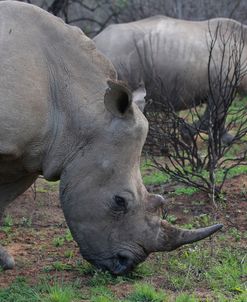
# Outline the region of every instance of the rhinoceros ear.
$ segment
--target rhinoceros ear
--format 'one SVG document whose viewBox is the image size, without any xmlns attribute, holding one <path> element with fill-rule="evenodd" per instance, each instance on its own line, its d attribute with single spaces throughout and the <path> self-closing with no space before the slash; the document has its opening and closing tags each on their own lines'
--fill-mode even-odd
<svg viewBox="0 0 247 302">
<path fill-rule="evenodd" d="M 121 83 L 116 81 L 108 80 L 108 84 L 109 88 L 107 90 L 105 94 L 104 101 L 106 109 L 112 113 L 114 115 L 118 117 L 123 118 L 130 107 L 132 102 L 131 99 L 131 93 L 128 88 Z"/>
<path fill-rule="evenodd" d="M 133 103 L 135 103 L 143 113 L 144 109 L 144 108 L 146 104 L 145 99 L 146 95 L 146 91 L 144 83 L 140 83 L 140 85 L 135 91 L 134 90 L 132 94 L 133 96 Z"/>
</svg>

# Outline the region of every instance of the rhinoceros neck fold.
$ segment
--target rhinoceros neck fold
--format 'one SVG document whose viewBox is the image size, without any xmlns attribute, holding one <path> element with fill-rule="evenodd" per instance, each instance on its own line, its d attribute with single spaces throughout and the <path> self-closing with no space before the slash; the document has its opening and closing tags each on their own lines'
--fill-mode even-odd
<svg viewBox="0 0 247 302">
<path fill-rule="evenodd" d="M 47 138 L 48 142 L 43 161 L 43 174 L 46 179 L 51 180 L 55 180 L 59 179 L 64 168 L 79 154 L 83 156 L 86 146 L 90 143 L 92 135 L 93 129 L 88 130 L 87 124 L 89 124 L 90 117 L 87 118 L 81 115 L 79 110 L 76 111 L 75 104 L 71 103 L 69 109 L 64 107 L 69 107 L 68 104 L 51 104 L 50 121 L 50 132 Z"/>
<path fill-rule="evenodd" d="M 94 135 L 96 129 L 101 129 L 101 125 L 104 121 L 103 94 L 107 86 L 106 79 L 99 78 L 93 73 L 91 82 L 85 80 L 86 75 L 83 72 L 85 68 L 83 65 L 85 53 L 80 54 L 81 59 L 74 60 L 69 56 L 67 62 L 56 56 L 55 59 L 53 49 L 46 49 L 45 54 L 47 61 L 47 67 L 50 81 L 49 96 L 49 132 L 47 136 L 47 146 L 43 162 L 43 173 L 45 177 L 50 180 L 59 179 L 62 171 L 69 161 L 71 161 L 77 152 L 81 153 L 88 142 Z M 88 68 L 94 69 L 94 66 L 89 66 Z"/>
</svg>

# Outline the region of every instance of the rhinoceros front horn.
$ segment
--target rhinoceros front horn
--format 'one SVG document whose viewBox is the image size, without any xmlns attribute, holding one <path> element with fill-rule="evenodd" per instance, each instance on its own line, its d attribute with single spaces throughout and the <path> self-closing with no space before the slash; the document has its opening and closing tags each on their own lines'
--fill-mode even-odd
<svg viewBox="0 0 247 302">
<path fill-rule="evenodd" d="M 158 234 L 155 245 L 155 250 L 153 251 L 170 251 L 175 249 L 183 245 L 195 242 L 203 239 L 211 235 L 221 229 L 224 226 L 221 224 L 216 224 L 212 226 L 204 228 L 202 228 L 194 230 L 186 230 L 177 228 L 169 224 L 164 220 L 161 221 L 161 222 L 159 234 Z"/>
</svg>

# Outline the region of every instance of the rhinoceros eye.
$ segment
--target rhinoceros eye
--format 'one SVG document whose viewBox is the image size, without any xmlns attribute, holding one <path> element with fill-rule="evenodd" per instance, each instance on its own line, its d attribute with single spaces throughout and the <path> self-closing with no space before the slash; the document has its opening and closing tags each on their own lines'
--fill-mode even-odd
<svg viewBox="0 0 247 302">
<path fill-rule="evenodd" d="M 114 198 L 115 204 L 118 210 L 126 212 L 127 210 L 127 203 L 126 199 L 118 195 L 115 195 Z"/>
</svg>

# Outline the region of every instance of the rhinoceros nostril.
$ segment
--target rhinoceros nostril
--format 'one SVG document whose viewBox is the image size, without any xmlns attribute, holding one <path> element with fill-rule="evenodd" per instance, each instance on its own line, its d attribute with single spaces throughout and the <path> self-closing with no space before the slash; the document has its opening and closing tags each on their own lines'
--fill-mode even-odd
<svg viewBox="0 0 247 302">
<path fill-rule="evenodd" d="M 114 265 L 111 270 L 113 274 L 117 275 L 121 275 L 126 273 L 132 268 L 133 264 L 133 260 L 128 256 L 121 254 L 117 254 L 114 263 Z"/>
<path fill-rule="evenodd" d="M 126 267 L 127 267 L 130 262 L 130 259 L 127 257 L 119 254 L 117 257 L 118 257 L 118 261 L 121 266 Z"/>
</svg>

